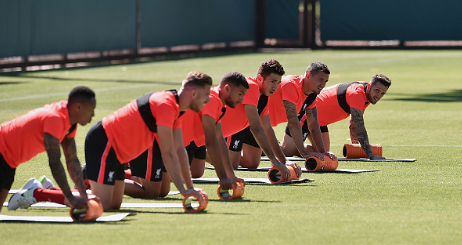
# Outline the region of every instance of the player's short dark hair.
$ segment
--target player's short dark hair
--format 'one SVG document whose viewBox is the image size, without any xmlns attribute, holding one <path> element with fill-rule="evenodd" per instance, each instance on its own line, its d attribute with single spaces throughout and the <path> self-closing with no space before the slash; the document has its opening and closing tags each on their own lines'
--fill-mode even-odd
<svg viewBox="0 0 462 245">
<path fill-rule="evenodd" d="M 189 73 L 183 81 L 183 86 L 185 87 L 189 87 L 189 86 L 197 88 L 203 88 L 207 85 L 213 86 L 212 85 L 213 82 L 211 77 L 204 73 L 197 71 L 193 71 Z"/>
<path fill-rule="evenodd" d="M 276 60 L 274 59 L 268 59 L 261 63 L 261 64 L 257 71 L 257 75 L 261 75 L 265 80 L 271 73 L 277 74 L 283 76 L 285 73 L 283 66 Z"/>
<path fill-rule="evenodd" d="M 316 62 L 311 63 L 307 68 L 306 72 L 308 73 L 308 72 L 314 75 L 319 74 L 317 73 L 322 72 L 326 74 L 330 74 L 330 71 L 326 64 L 320 61 L 316 61 Z"/>
<path fill-rule="evenodd" d="M 391 84 L 391 80 L 387 77 L 384 75 L 380 74 L 376 74 L 372 76 L 371 81 L 370 83 L 373 84 L 377 82 L 378 82 L 387 87 L 388 88 L 389 88 Z"/>
<path fill-rule="evenodd" d="M 249 89 L 249 85 L 244 75 L 238 72 L 229 72 L 223 76 L 220 83 L 226 83 L 231 84 L 237 87 L 242 86 L 246 88 L 247 89 Z"/>
<path fill-rule="evenodd" d="M 72 104 L 78 102 L 87 102 L 95 98 L 95 92 L 91 89 L 89 87 L 83 86 L 76 86 L 78 87 L 74 87 L 69 94 L 68 99 L 68 104 Z"/>
</svg>

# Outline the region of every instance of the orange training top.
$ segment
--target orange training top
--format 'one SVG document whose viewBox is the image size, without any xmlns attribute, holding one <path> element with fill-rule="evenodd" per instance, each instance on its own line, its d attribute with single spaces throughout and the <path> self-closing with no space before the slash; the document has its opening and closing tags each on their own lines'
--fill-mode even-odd
<svg viewBox="0 0 462 245">
<path fill-rule="evenodd" d="M 325 126 L 330 124 L 347 118 L 350 114 L 346 113 L 340 106 L 337 99 L 337 92 L 339 84 L 337 84 L 323 89 L 316 99 L 318 120 L 320 126 Z M 346 91 L 346 99 L 347 103 L 351 108 L 355 108 L 359 110 L 363 111 L 367 108 L 369 104 L 366 97 L 363 83 L 352 83 Z"/>
<path fill-rule="evenodd" d="M 261 94 L 260 89 L 260 85 L 256 82 L 254 78 L 250 77 L 246 77 L 249 87 L 242 103 L 241 103 L 233 109 L 228 107 L 224 116 L 222 119 L 222 129 L 224 137 L 228 137 L 237 133 L 249 126 L 248 119 L 245 110 L 245 105 L 252 105 L 258 108 L 258 102 L 260 98 Z M 269 112 L 269 102 L 263 110 L 260 115 L 267 115 Z"/>
<path fill-rule="evenodd" d="M 290 76 L 283 76 L 280 84 L 277 90 L 274 94 L 269 97 L 269 111 L 271 123 L 273 127 L 274 127 L 281 123 L 288 121 L 286 111 L 283 102 L 285 100 L 295 104 L 297 113 L 299 112 L 302 107 L 305 100 L 308 96 L 304 94 L 303 89 L 303 82 L 304 76 L 288 75 Z M 316 102 L 312 102 L 307 108 L 312 108 L 316 107 Z"/>
<path fill-rule="evenodd" d="M 148 127 L 142 118 L 135 99 L 128 103 L 128 104 L 102 119 L 102 125 L 106 132 L 109 141 L 115 152 L 118 159 L 121 163 L 125 163 L 137 157 L 152 145 L 156 134 L 150 131 Z M 168 91 L 158 91 L 151 94 L 149 101 L 150 107 L 152 114 L 156 120 L 156 125 L 162 125 L 173 129 L 177 129 L 181 127 L 181 118 L 178 118 L 180 113 L 179 106 L 172 92 Z"/>
<path fill-rule="evenodd" d="M 217 124 L 221 122 L 221 117 L 223 113 L 223 103 L 219 96 L 219 91 L 216 87 L 211 89 L 211 92 L 209 96 L 210 100 L 203 108 L 199 113 L 189 110 L 183 115 L 183 124 L 182 128 L 183 136 L 183 142 L 185 146 L 189 145 L 191 141 L 195 141 L 196 146 L 200 146 L 205 145 L 205 137 L 202 122 L 202 115 L 208 115 L 215 119 L 215 123 Z"/>
<path fill-rule="evenodd" d="M 29 160 L 38 154 L 45 151 L 44 140 L 44 132 L 56 137 L 61 142 L 66 137 L 71 138 L 75 137 L 76 130 L 73 130 L 70 134 L 66 136 L 72 126 L 70 123 L 69 114 L 66 100 L 44 105 L 43 107 L 35 109 L 10 121 L 6 121 L 0 125 L 0 152 L 3 156 L 5 160 L 11 168 L 15 168 L 22 163 Z"/>
</svg>

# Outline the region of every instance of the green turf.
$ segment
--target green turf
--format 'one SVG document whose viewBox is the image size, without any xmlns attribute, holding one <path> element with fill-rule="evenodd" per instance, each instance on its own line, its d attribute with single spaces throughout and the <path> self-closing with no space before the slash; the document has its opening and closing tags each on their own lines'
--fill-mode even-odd
<svg viewBox="0 0 462 245">
<path fill-rule="evenodd" d="M 190 70 L 198 70 L 212 75 L 215 85 L 228 71 L 238 71 L 247 76 L 253 76 L 261 62 L 268 58 L 275 58 L 283 64 L 287 74 L 303 74 L 310 62 L 323 60 L 331 70 L 330 84 L 360 80 L 368 81 L 373 74 L 382 73 L 392 78 L 392 84 L 386 96 L 377 104 L 366 109 L 365 120 L 371 143 L 382 143 L 384 155 L 389 158 L 418 158 L 415 163 L 340 162 L 339 168 L 362 169 L 377 169 L 381 171 L 357 174 L 303 174 L 303 177 L 315 179 L 315 182 L 294 185 L 274 186 L 263 184 L 247 184 L 243 200 L 221 201 L 216 194 L 217 184 L 203 184 L 195 186 L 205 189 L 210 200 L 206 213 L 187 214 L 181 209 L 161 209 L 155 208 L 121 209 L 138 214 L 125 218 L 122 222 L 102 224 L 66 224 L 0 223 L 0 236 L 4 244 L 201 244 L 459 244 L 462 238 L 461 177 L 462 128 L 461 123 L 462 79 L 462 51 L 455 50 L 445 51 L 331 51 L 327 50 L 227 55 L 66 70 L 8 74 L 0 74 L 0 121 L 9 120 L 32 109 L 54 101 L 65 99 L 71 88 L 77 85 L 88 85 L 96 91 L 98 103 L 94 120 L 90 125 L 78 128 L 76 139 L 80 160 L 84 162 L 83 141 L 86 133 L 93 123 L 139 96 L 150 91 L 177 88 Z M 45 155 L 41 154 L 18 168 L 13 189 L 20 188 L 28 178 L 50 173 Z M 332 152 L 341 155 L 341 147 L 349 139 L 348 120 L 330 125 Z M 32 208 L 10 212 L 4 207 L 2 215 L 29 215 L 68 216 L 68 208 Z M 237 172 L 242 177 L 267 177 L 265 172 Z M 181 196 L 173 196 L 153 202 L 181 202 Z M 148 202 L 152 201 L 125 197 L 124 202 Z M 278 137 L 282 136 L 285 125 L 276 127 Z M 215 177 L 211 170 L 206 170 L 205 177 Z"/>
</svg>

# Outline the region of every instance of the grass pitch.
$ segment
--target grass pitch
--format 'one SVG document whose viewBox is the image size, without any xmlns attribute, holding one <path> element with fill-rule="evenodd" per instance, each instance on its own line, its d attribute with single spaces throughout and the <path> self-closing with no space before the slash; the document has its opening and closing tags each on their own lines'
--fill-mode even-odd
<svg viewBox="0 0 462 245">
<path fill-rule="evenodd" d="M 293 185 L 274 186 L 266 184 L 247 184 L 243 200 L 220 201 L 216 194 L 217 184 L 196 184 L 207 192 L 210 200 L 206 213 L 188 214 L 181 209 L 137 208 L 118 211 L 137 213 L 118 223 L 69 224 L 0 222 L 0 236 L 4 244 L 125 244 L 129 243 L 168 244 L 434 244 L 459 244 L 462 238 L 461 177 L 462 128 L 461 123 L 462 79 L 462 51 L 357 51 L 331 51 L 330 50 L 242 54 L 191 58 L 87 68 L 9 74 L 0 74 L 0 122 L 10 120 L 30 110 L 65 98 L 74 85 L 87 85 L 97 92 L 96 116 L 90 125 L 78 128 L 76 139 L 79 158 L 84 162 L 83 144 L 86 133 L 93 123 L 141 95 L 150 91 L 179 88 L 182 80 L 190 70 L 199 70 L 212 76 L 216 85 L 228 71 L 238 71 L 247 76 L 254 76 L 259 64 L 267 58 L 279 59 L 288 74 L 303 74 L 309 63 L 320 60 L 326 63 L 332 71 L 328 85 L 359 80 L 368 81 L 373 74 L 382 73 L 391 78 L 393 84 L 383 99 L 366 110 L 365 121 L 371 143 L 383 144 L 384 156 L 390 158 L 418 158 L 414 163 L 340 162 L 338 168 L 363 169 L 380 169 L 376 172 L 353 174 L 322 174 L 304 173 L 302 177 L 315 179 L 315 182 Z M 51 176 L 45 153 L 18 167 L 13 189 L 19 189 L 27 179 L 45 174 Z M 340 157 L 342 145 L 349 139 L 348 120 L 330 125 L 332 151 Z M 10 212 L 4 207 L 1 214 L 10 215 L 27 215 L 68 216 L 69 208 L 32 208 Z M 124 202 L 157 202 L 180 203 L 183 199 L 178 195 L 156 200 L 147 200 L 125 197 Z M 236 172 L 243 177 L 267 177 L 264 172 Z M 282 137 L 285 124 L 275 128 L 278 137 Z M 215 177 L 214 171 L 206 170 L 204 177 Z M 269 162 L 262 162 L 262 166 L 268 166 Z"/>
</svg>

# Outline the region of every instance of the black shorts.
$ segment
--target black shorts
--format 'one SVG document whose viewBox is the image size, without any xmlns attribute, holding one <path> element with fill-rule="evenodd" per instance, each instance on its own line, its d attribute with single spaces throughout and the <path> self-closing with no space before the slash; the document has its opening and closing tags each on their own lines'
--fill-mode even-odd
<svg viewBox="0 0 462 245">
<path fill-rule="evenodd" d="M 310 132 L 307 126 L 306 120 L 305 120 L 302 125 L 303 141 L 305 141 L 308 136 L 310 133 Z M 328 128 L 327 125 L 325 126 L 320 126 L 321 133 L 328 132 Z M 285 130 L 285 134 L 286 134 L 290 137 L 292 137 L 289 130 L 288 123 Z"/>
<path fill-rule="evenodd" d="M 0 187 L 4 189 L 10 190 L 12 185 L 14 181 L 15 173 L 16 168 L 11 168 L 5 160 L 1 154 L 0 155 Z"/>
<path fill-rule="evenodd" d="M 166 172 L 163 162 L 160 149 L 157 140 L 155 140 L 152 147 L 151 147 L 146 151 L 136 158 L 130 161 L 130 167 L 132 175 L 143 178 L 149 181 L 157 182 L 162 181 L 162 172 Z"/>
<path fill-rule="evenodd" d="M 256 141 L 251 131 L 249 126 L 243 130 L 233 135 L 229 138 L 228 139 L 229 143 L 228 141 L 229 150 L 238 152 L 241 151 L 244 143 L 253 146 L 257 148 L 261 148 L 260 147 Z"/>
<path fill-rule="evenodd" d="M 204 160 L 206 159 L 206 146 L 204 145 L 199 147 L 196 145 L 194 141 L 192 141 L 189 145 L 185 147 L 188 156 L 189 162 L 191 165 L 193 158 Z"/>
<path fill-rule="evenodd" d="M 115 185 L 115 180 L 124 180 L 125 176 L 124 172 L 125 168 L 125 164 L 121 164 L 117 158 L 114 150 L 108 141 L 106 133 L 102 125 L 101 120 L 92 126 L 92 127 L 88 132 L 85 141 L 85 154 L 87 173 L 87 178 L 101 184 Z"/>
</svg>

